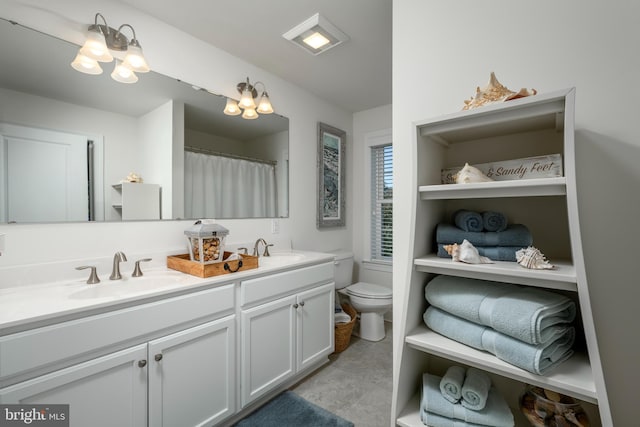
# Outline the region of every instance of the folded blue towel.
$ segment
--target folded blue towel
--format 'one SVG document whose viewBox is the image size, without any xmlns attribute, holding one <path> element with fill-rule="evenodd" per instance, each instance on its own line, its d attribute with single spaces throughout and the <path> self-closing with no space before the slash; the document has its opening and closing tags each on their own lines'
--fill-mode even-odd
<svg viewBox="0 0 640 427">
<path fill-rule="evenodd" d="M 485 231 L 490 232 L 500 232 L 506 230 L 508 223 L 506 216 L 503 213 L 491 211 L 487 211 L 482 213 L 483 225 Z"/>
<path fill-rule="evenodd" d="M 488 327 L 464 320 L 430 305 L 423 316 L 426 325 L 434 331 L 451 339 L 480 350 L 485 350 L 506 362 L 525 370 L 539 375 L 543 375 L 570 357 L 573 353 L 572 346 L 575 339 L 575 331 L 573 327 L 566 328 L 565 333 L 553 340 L 546 343 L 535 346 L 500 333 Z"/>
<path fill-rule="evenodd" d="M 458 366 L 450 366 L 442 378 L 439 387 L 443 397 L 452 403 L 458 403 L 462 396 L 462 388 L 465 378 L 465 368 Z"/>
<path fill-rule="evenodd" d="M 483 246 L 513 246 L 526 247 L 533 244 L 533 239 L 529 230 L 525 225 L 519 224 L 510 224 L 504 231 L 498 232 L 470 232 L 464 231 L 453 225 L 442 223 L 437 225 L 436 230 L 436 242 L 445 244 L 456 243 L 460 244 L 466 239 L 476 247 Z"/>
<path fill-rule="evenodd" d="M 469 368 L 465 374 L 465 379 L 461 391 L 461 404 L 466 408 L 477 411 L 483 409 L 487 403 L 487 399 L 491 384 L 491 380 L 485 372 L 475 368 Z"/>
<path fill-rule="evenodd" d="M 445 417 L 431 412 L 423 411 L 420 415 L 422 423 L 430 427 L 493 427 L 482 424 L 471 423 L 464 421 L 456 419 Z"/>
<path fill-rule="evenodd" d="M 424 423 L 424 417 L 433 414 L 456 420 L 474 424 L 501 427 L 514 427 L 514 419 L 508 405 L 505 400 L 494 387 L 490 389 L 486 405 L 481 411 L 475 411 L 464 408 L 461 404 L 455 404 L 450 402 L 443 397 L 439 389 L 440 377 L 428 373 L 424 373 L 423 378 L 420 406 L 421 417 Z M 428 425 L 435 425 L 429 421 Z"/>
<path fill-rule="evenodd" d="M 494 261 L 516 261 L 515 252 L 526 247 L 516 246 L 480 246 L 475 248 L 478 250 L 479 255 L 487 257 Z M 438 248 L 437 257 L 450 258 L 451 257 L 444 248 L 445 244 L 443 243 L 438 243 Z M 447 244 L 452 244 L 452 242 Z"/>
<path fill-rule="evenodd" d="M 465 210 L 457 210 L 453 215 L 453 222 L 458 228 L 467 232 L 479 232 L 483 231 L 483 218 L 481 214 L 473 211 Z"/>
<path fill-rule="evenodd" d="M 576 316 L 576 307 L 574 302 L 566 296 L 537 288 L 521 286 L 505 283 L 443 275 L 439 275 L 430 281 L 425 288 L 425 297 L 430 304 L 459 317 L 478 324 L 488 326 L 501 333 L 534 345 L 551 341 L 564 334 L 566 329 Z"/>
</svg>

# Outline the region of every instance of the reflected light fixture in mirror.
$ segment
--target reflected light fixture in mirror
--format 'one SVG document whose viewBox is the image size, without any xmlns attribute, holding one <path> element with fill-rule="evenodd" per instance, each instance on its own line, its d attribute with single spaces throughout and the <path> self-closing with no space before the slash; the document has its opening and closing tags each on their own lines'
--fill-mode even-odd
<svg viewBox="0 0 640 427">
<path fill-rule="evenodd" d="M 247 76 L 246 82 L 237 83 L 237 89 L 241 96 L 238 102 L 228 97 L 224 112 L 227 115 L 238 115 L 242 112 L 242 118 L 250 120 L 257 119 L 259 116 L 258 112 L 261 114 L 270 114 L 274 111 L 264 84 L 259 81 L 252 86 Z M 258 96 L 257 85 L 262 85 L 262 91 L 257 106 L 255 100 Z"/>
<path fill-rule="evenodd" d="M 135 73 L 145 73 L 150 71 L 133 27 L 128 24 L 123 24 L 116 30 L 108 26 L 103 14 L 97 13 L 93 24 L 88 27 L 87 34 L 87 39 L 79 51 L 71 65 L 74 69 L 83 73 L 95 75 L 103 73 L 98 62 L 111 62 L 114 58 L 110 50 L 121 52 L 126 51 L 123 61 L 116 59 L 114 70 L 110 76 L 115 80 L 122 83 L 134 83 L 139 80 Z M 130 42 L 121 31 L 124 27 L 129 27 L 134 35 Z M 105 23 L 98 25 L 98 17 Z"/>
</svg>

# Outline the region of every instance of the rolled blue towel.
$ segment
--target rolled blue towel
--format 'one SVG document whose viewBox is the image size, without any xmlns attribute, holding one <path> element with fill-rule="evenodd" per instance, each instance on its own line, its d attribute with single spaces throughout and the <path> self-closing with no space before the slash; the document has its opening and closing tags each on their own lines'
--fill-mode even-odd
<svg viewBox="0 0 640 427">
<path fill-rule="evenodd" d="M 574 302 L 566 296 L 542 289 L 498 282 L 444 275 L 439 275 L 432 279 L 425 288 L 425 297 L 430 304 L 454 315 L 472 322 L 490 327 L 501 333 L 533 345 L 549 342 L 564 334 L 567 328 L 576 316 L 576 307 Z"/>
<path fill-rule="evenodd" d="M 466 232 L 453 225 L 442 223 L 437 225 L 436 230 L 436 242 L 445 244 L 456 243 L 460 244 L 466 239 L 476 247 L 483 246 L 513 246 L 526 247 L 533 244 L 533 239 L 529 230 L 525 225 L 519 224 L 510 224 L 504 231 L 498 232 Z"/>
<path fill-rule="evenodd" d="M 483 232 L 483 218 L 481 214 L 473 211 L 465 210 L 457 210 L 453 215 L 453 222 L 458 228 L 467 232 Z"/>
<path fill-rule="evenodd" d="M 483 409 L 487 403 L 487 399 L 491 384 L 491 380 L 485 372 L 475 368 L 469 368 L 466 372 L 464 382 L 461 391 L 461 400 L 460 402 L 465 408 L 477 411 Z"/>
<path fill-rule="evenodd" d="M 453 421 L 470 423 L 469 425 L 485 425 L 499 427 L 514 427 L 514 418 L 505 399 L 501 396 L 495 388 L 490 389 L 486 405 L 482 410 L 478 411 L 469 410 L 458 403 L 454 404 L 445 399 L 439 389 L 440 377 L 426 372 L 423 377 L 420 406 L 420 413 L 423 420 L 431 414 L 438 415 Z M 428 425 L 432 426 L 437 424 L 429 421 Z M 456 424 L 441 424 L 444 425 L 458 425 Z"/>
<path fill-rule="evenodd" d="M 516 262 L 515 252 L 526 247 L 516 246 L 488 246 L 486 247 L 480 246 L 475 248 L 478 250 L 479 255 L 487 257 L 494 261 L 509 261 Z M 438 243 L 438 248 L 437 257 L 450 258 L 451 257 L 444 248 L 445 244 L 443 243 Z M 452 244 L 451 242 L 446 244 Z"/>
<path fill-rule="evenodd" d="M 482 213 L 483 225 L 485 231 L 492 232 L 500 232 L 506 230 L 508 223 L 506 216 L 503 213 L 491 211 L 487 211 Z"/>
<path fill-rule="evenodd" d="M 527 371 L 540 375 L 544 375 L 550 370 L 569 358 L 573 353 L 572 347 L 575 340 L 575 329 L 571 327 L 566 328 L 565 333 L 548 343 L 537 345 L 532 345 L 500 333 L 488 327 L 476 324 L 460 318 L 430 305 L 423 316 L 425 323 L 430 329 L 446 337 L 477 349 L 487 351 L 504 361 Z"/>
<path fill-rule="evenodd" d="M 462 396 L 462 388 L 465 378 L 465 374 L 466 370 L 460 366 L 450 366 L 442 378 L 439 387 L 443 397 L 452 403 L 458 403 Z"/>
</svg>

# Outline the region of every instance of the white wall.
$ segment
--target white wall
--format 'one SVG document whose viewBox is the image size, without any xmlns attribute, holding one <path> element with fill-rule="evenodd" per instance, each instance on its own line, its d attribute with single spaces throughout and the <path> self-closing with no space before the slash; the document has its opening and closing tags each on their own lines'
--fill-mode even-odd
<svg viewBox="0 0 640 427">
<path fill-rule="evenodd" d="M 640 62 L 637 20 L 640 15 L 640 3 L 567 0 L 560 2 L 550 0 L 528 3 L 499 0 L 489 3 L 470 0 L 446 1 L 405 0 L 393 4 L 393 86 L 393 125 L 395 166 L 395 211 L 411 206 L 416 188 L 403 188 L 402 183 L 410 182 L 411 168 L 400 167 L 412 161 L 408 145 L 412 121 L 458 111 L 478 86 L 485 85 L 492 70 L 506 87 L 517 90 L 522 87 L 535 88 L 541 93 L 576 86 L 576 138 L 578 191 L 581 227 L 591 299 L 609 399 L 615 426 L 637 425 L 637 386 L 640 376 L 637 366 L 640 355 L 637 310 L 640 291 L 637 269 L 638 219 L 640 215 L 640 131 L 637 125 L 638 73 Z M 401 297 L 400 288 L 408 280 L 408 240 L 411 225 L 395 222 L 394 227 L 394 248 L 404 248 L 405 255 L 394 260 L 394 298 Z M 408 89 L 407 82 L 417 82 Z"/>
<path fill-rule="evenodd" d="M 264 237 L 268 241 L 291 241 L 294 247 L 300 249 L 329 250 L 337 246 L 351 248 L 352 220 L 344 227 L 320 231 L 316 229 L 316 134 L 318 120 L 347 131 L 348 146 L 352 138 L 352 115 L 265 71 L 118 2 L 100 1 L 65 0 L 54 2 L 41 2 L 30 0 L 0 0 L 0 15 L 36 29 L 79 44 L 83 43 L 85 30 L 97 11 L 101 12 L 112 26 L 128 23 L 134 26 L 150 66 L 156 71 L 227 96 L 236 96 L 236 83 L 247 76 L 265 82 L 277 112 L 290 118 L 290 218 L 280 219 L 280 234 L 270 234 L 271 224 L 270 219 L 219 221 L 230 230 L 229 241 L 253 242 L 258 237 Z M 0 282 L 4 269 L 15 269 L 37 262 L 48 262 L 83 259 L 90 256 L 108 258 L 117 250 L 133 253 L 143 253 L 153 246 L 155 251 L 183 249 L 182 232 L 191 222 L 165 221 L 167 222 L 46 225 L 0 225 L 0 234 L 6 234 L 6 250 L 0 258 Z M 31 244 L 36 233 L 41 249 L 35 260 Z M 32 269 L 22 268 L 23 282 L 28 282 Z"/>
<path fill-rule="evenodd" d="M 183 211 L 173 213 L 173 193 L 183 193 L 180 187 L 173 189 L 173 176 L 173 132 L 174 122 L 173 117 L 174 109 L 184 111 L 184 104 L 180 102 L 168 101 L 168 102 L 145 114 L 139 118 L 138 138 L 135 144 L 139 145 L 137 152 L 137 163 L 140 169 L 131 171 L 141 175 L 145 183 L 154 184 L 159 184 L 161 189 L 161 219 L 170 219 L 183 216 Z"/>
<path fill-rule="evenodd" d="M 353 240 L 354 262 L 356 263 L 355 280 L 378 284 L 388 287 L 392 287 L 392 280 L 391 269 L 384 271 L 369 268 L 363 264 L 363 260 L 367 260 L 369 256 L 369 250 L 367 246 L 368 240 L 367 236 L 370 230 L 369 217 L 369 192 L 362 189 L 369 188 L 370 175 L 367 163 L 370 159 L 369 147 L 365 146 L 367 136 L 392 128 L 392 109 L 391 104 L 353 114 L 353 126 L 354 132 L 353 145 L 354 149 L 349 180 L 353 182 L 358 191 L 353 191 L 349 203 L 353 207 L 352 212 L 354 225 L 353 232 Z"/>
</svg>

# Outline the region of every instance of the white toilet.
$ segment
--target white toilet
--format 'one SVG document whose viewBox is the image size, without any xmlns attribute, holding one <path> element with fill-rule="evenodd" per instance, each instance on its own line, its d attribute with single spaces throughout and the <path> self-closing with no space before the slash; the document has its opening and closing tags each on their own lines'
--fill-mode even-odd
<svg viewBox="0 0 640 427">
<path fill-rule="evenodd" d="M 349 252 L 335 252 L 334 273 L 335 286 L 338 292 L 349 296 L 351 304 L 360 315 L 360 329 L 359 336 L 363 339 L 371 341 L 377 341 L 381 340 L 385 337 L 384 314 L 392 308 L 392 289 L 379 285 L 361 282 L 352 284 L 353 259 L 353 253 Z"/>
</svg>

